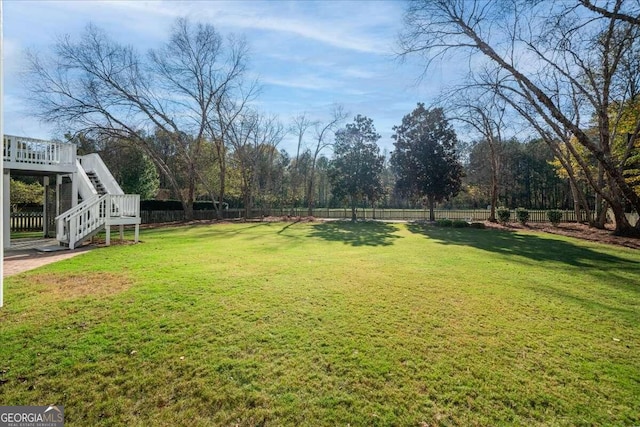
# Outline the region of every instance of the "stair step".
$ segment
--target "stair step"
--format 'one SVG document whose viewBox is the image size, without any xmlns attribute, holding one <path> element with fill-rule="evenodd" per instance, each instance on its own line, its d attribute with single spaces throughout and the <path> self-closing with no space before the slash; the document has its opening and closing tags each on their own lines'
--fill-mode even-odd
<svg viewBox="0 0 640 427">
<path fill-rule="evenodd" d="M 100 196 L 107 194 L 106 188 L 104 186 L 99 179 L 96 173 L 92 171 L 90 172 L 86 172 L 86 174 L 89 179 Z"/>
</svg>

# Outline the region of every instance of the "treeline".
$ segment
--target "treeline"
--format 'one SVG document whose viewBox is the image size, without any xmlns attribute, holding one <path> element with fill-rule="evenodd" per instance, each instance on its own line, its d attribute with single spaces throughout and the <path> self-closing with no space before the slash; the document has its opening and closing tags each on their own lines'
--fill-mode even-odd
<svg viewBox="0 0 640 427">
<path fill-rule="evenodd" d="M 274 147 L 257 147 L 253 172 L 244 174 L 254 176 L 253 187 L 249 193 L 241 184 L 243 171 L 237 169 L 242 166 L 232 150 L 227 150 L 226 193 L 222 208 L 293 209 L 305 208 L 311 216 L 315 207 L 342 208 L 351 201 L 342 194 L 349 184 L 365 186 L 353 180 L 354 175 L 344 171 L 345 183 L 332 181 L 332 171 L 336 165 L 336 156 L 333 152 L 336 133 L 343 138 L 351 124 L 335 129 L 328 137 L 332 144 L 326 151 L 315 156 L 308 145 L 315 143 L 315 126 L 302 133 L 300 139 L 300 151 L 293 156 L 284 150 L 278 150 Z M 554 161 L 554 154 L 542 140 L 523 142 L 510 138 L 496 149 L 500 159 L 498 205 L 512 208 L 523 207 L 530 209 L 572 209 L 572 198 L 568 180 L 563 177 Z M 172 191 L 166 178 L 159 174 L 144 152 L 126 140 L 110 139 L 95 141 L 81 135 L 69 138 L 78 145 L 80 154 L 99 152 L 125 192 L 140 194 L 143 200 L 156 199 L 179 200 L 179 195 Z M 463 172 L 460 176 L 460 187 L 455 196 L 448 194 L 437 205 L 442 208 L 485 208 L 491 204 L 491 151 L 486 141 L 458 144 L 457 139 L 453 147 Z M 403 193 L 398 186 L 398 168 L 391 164 L 392 154 L 381 155 L 377 147 L 378 137 L 372 120 L 359 116 L 360 123 L 367 122 L 375 147 L 370 147 L 379 160 L 363 163 L 364 169 L 375 171 L 379 186 L 378 193 L 371 193 L 356 201 L 354 207 L 405 208 L 424 208 L 429 206 L 424 197 Z M 191 177 L 181 167 L 178 156 L 172 154 L 170 148 L 158 134 L 146 137 L 148 144 L 157 148 L 167 166 L 172 170 L 180 188 L 185 192 L 189 187 Z M 210 201 L 199 208 L 215 209 L 210 197 L 203 187 L 194 182 L 194 202 Z M 299 116 L 287 127 L 292 133 L 303 116 Z M 215 164 L 209 172 L 212 177 L 220 176 Z M 340 112 L 336 124 L 340 124 L 345 115 Z M 418 110 L 425 112 L 424 105 L 419 104 Z M 447 123 L 447 119 L 442 115 L 441 120 Z"/>
<path fill-rule="evenodd" d="M 640 235 L 640 224 L 630 224 L 624 211 L 640 211 L 640 31 L 637 4 L 623 0 L 610 7 L 597 7 L 587 0 L 574 3 L 555 2 L 460 0 L 417 0 L 408 3 L 399 46 L 402 55 L 421 55 L 426 67 L 442 58 L 469 64 L 469 73 L 459 85 L 443 93 L 436 107 L 420 104 L 393 128 L 394 150 L 381 154 L 373 119 L 359 115 L 346 124 L 347 114 L 337 106 L 323 118 L 301 114 L 288 124 L 254 107 L 259 85 L 247 77 L 247 46 L 241 37 L 223 37 L 212 26 L 177 19 L 164 44 L 145 53 L 114 41 L 107 33 L 91 25 L 78 37 L 60 37 L 49 55 L 29 55 L 28 82 L 35 108 L 41 118 L 70 129 L 69 139 L 86 148 L 105 153 L 105 158 L 128 191 L 180 200 L 187 219 L 192 218 L 194 200 L 211 200 L 220 218 L 226 206 L 241 207 L 249 213 L 253 207 L 305 207 L 310 215 L 315 207 L 367 206 L 394 207 L 490 207 L 492 221 L 498 206 L 546 209 L 572 207 L 577 217 L 603 228 L 608 210 L 614 214 L 617 234 Z M 278 148 L 288 132 L 297 138 L 295 154 Z M 462 145 L 451 124 L 456 123 L 474 142 Z"/>
</svg>

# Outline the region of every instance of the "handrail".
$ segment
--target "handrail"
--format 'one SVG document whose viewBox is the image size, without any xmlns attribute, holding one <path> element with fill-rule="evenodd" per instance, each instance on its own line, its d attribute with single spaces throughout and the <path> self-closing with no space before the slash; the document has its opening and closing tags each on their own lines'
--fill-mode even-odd
<svg viewBox="0 0 640 427">
<path fill-rule="evenodd" d="M 72 212 L 68 212 L 56 218 L 57 234 L 57 240 L 61 242 L 67 242 L 70 249 L 74 249 L 76 244 L 95 231 L 104 225 L 110 209 L 107 209 L 109 200 L 108 194 L 99 198 L 90 200 L 77 206 Z"/>
<path fill-rule="evenodd" d="M 75 214 L 83 209 L 87 206 L 100 199 L 100 197 L 96 195 L 97 196 L 84 200 L 83 202 L 55 217 L 56 222 L 63 219 L 69 219 L 65 218 Z"/>
<path fill-rule="evenodd" d="M 109 222 L 109 218 L 134 217 L 138 219 L 140 215 L 139 204 L 139 195 L 118 195 L 106 194 L 102 196 L 89 199 L 64 213 L 56 217 L 57 235 L 57 240 L 61 242 L 67 242 L 70 249 L 74 248 L 76 244 Z"/>
<path fill-rule="evenodd" d="M 108 193 L 112 194 L 123 195 L 125 194 L 103 161 L 99 154 L 95 153 L 91 153 L 83 156 L 78 156 L 83 169 L 89 172 L 94 172 Z"/>
<path fill-rule="evenodd" d="M 98 195 L 97 191 L 93 184 L 87 175 L 81 164 L 79 159 L 76 159 L 76 166 L 78 182 L 78 191 L 83 199 L 88 199 Z"/>
</svg>

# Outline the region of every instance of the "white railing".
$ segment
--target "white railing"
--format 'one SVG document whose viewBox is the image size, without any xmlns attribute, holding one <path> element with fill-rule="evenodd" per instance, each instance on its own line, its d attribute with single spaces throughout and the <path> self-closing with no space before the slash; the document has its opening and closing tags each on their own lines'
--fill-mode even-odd
<svg viewBox="0 0 640 427">
<path fill-rule="evenodd" d="M 79 160 L 84 170 L 88 172 L 94 172 L 108 193 L 111 194 L 124 195 L 123 191 L 97 152 L 83 156 L 79 156 Z"/>
<path fill-rule="evenodd" d="M 80 204 L 66 212 L 56 218 L 57 235 L 56 237 L 58 241 L 68 243 L 70 249 L 74 249 L 75 245 L 105 224 L 107 218 L 108 194 L 98 198 L 92 198 Z"/>
<path fill-rule="evenodd" d="M 94 197 L 98 197 L 98 193 L 93 184 L 82 167 L 79 160 L 76 160 L 78 184 L 78 192 L 83 199 L 89 199 Z"/>
<path fill-rule="evenodd" d="M 76 157 L 76 145 L 69 143 L 63 143 L 9 135 L 5 135 L 3 143 L 3 155 L 4 161 L 14 163 L 36 165 L 74 166 Z"/>
<path fill-rule="evenodd" d="M 70 249 L 74 249 L 76 244 L 80 242 L 101 228 L 117 218 L 130 217 L 139 218 L 140 214 L 139 203 L 139 195 L 114 195 L 106 194 L 101 197 L 97 197 L 89 199 L 60 215 L 55 218 L 57 230 L 57 240 L 68 244 Z"/>
<path fill-rule="evenodd" d="M 111 210 L 110 217 L 140 217 L 140 195 L 127 195 L 129 194 L 117 195 L 111 194 L 110 197 Z"/>
</svg>

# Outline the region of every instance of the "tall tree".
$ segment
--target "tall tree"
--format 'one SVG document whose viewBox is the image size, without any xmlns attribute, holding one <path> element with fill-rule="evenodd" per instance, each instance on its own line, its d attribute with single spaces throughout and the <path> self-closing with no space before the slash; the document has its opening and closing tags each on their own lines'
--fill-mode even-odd
<svg viewBox="0 0 640 427">
<path fill-rule="evenodd" d="M 500 163 L 499 148 L 502 143 L 502 135 L 505 124 L 504 120 L 505 112 L 505 106 L 502 100 L 491 93 L 474 91 L 472 87 L 462 91 L 457 90 L 450 101 L 455 112 L 453 118 L 467 125 L 480 135 L 488 144 L 490 156 L 489 161 L 491 176 L 491 196 L 489 221 L 496 222 L 495 214 L 499 189 L 499 178 Z"/>
<path fill-rule="evenodd" d="M 313 217 L 313 209 L 315 205 L 316 170 L 318 159 L 324 149 L 330 146 L 329 134 L 339 126 L 347 116 L 347 114 L 341 105 L 334 105 L 332 110 L 330 119 L 325 122 L 319 121 L 315 122 L 315 136 L 316 138 L 315 145 L 312 149 L 311 165 L 307 181 L 306 191 L 308 210 L 308 215 Z"/>
<path fill-rule="evenodd" d="M 397 176 L 396 186 L 402 193 L 416 197 L 424 197 L 429 207 L 431 221 L 435 221 L 434 208 L 435 203 L 454 197 L 460 190 L 463 171 L 456 148 L 457 137 L 453 128 L 449 123 L 441 108 L 426 109 L 423 103 L 419 103 L 413 112 L 404 116 L 400 126 L 394 126 L 395 149 L 391 157 L 391 162 L 395 169 Z"/>
<path fill-rule="evenodd" d="M 297 144 L 295 156 L 291 165 L 291 187 L 294 205 L 297 206 L 297 203 L 303 198 L 303 194 L 305 190 L 307 180 L 308 172 L 304 166 L 304 162 L 301 162 L 301 154 L 304 154 L 305 150 L 305 146 L 304 141 L 306 132 L 318 123 L 308 118 L 306 113 L 301 113 L 293 118 L 288 131 L 292 133 L 297 137 Z M 302 194 L 300 188 L 302 185 Z"/>
<path fill-rule="evenodd" d="M 252 88 L 246 89 L 244 83 L 247 49 L 243 40 L 230 38 L 225 40 L 210 24 L 191 24 L 188 20 L 181 18 L 176 20 L 167 42 L 159 49 L 152 50 L 145 56 L 131 47 L 114 42 L 104 31 L 90 24 L 77 41 L 68 36 L 59 39 L 50 58 L 30 54 L 29 85 L 35 106 L 40 118 L 60 124 L 63 128 L 89 135 L 106 136 L 129 140 L 141 147 L 153 161 L 175 193 L 180 196 L 187 220 L 193 217 L 193 203 L 197 183 L 206 184 L 204 176 L 198 165 L 206 140 L 218 140 L 220 129 L 225 130 L 229 123 L 219 124 L 217 109 L 232 105 L 242 106 Z M 146 136 L 160 131 L 167 137 L 185 169 L 186 184 L 182 185 Z M 235 114 L 225 114 L 232 119 Z"/>
<path fill-rule="evenodd" d="M 264 169 L 266 174 L 270 174 L 275 155 L 278 154 L 277 147 L 284 135 L 284 127 L 276 117 L 264 115 L 254 111 L 248 111 L 229 129 L 229 140 L 233 147 L 232 159 L 235 167 L 240 171 L 241 179 L 241 189 L 244 205 L 246 218 L 251 217 L 251 211 L 256 194 L 259 188 L 259 176 L 261 163 L 266 166 Z M 271 181 L 271 177 L 265 174 L 264 181 Z"/>
<path fill-rule="evenodd" d="M 640 43 L 640 25 L 625 18 L 637 16 L 632 1 L 617 0 L 608 11 L 593 10 L 593 4 L 585 0 L 581 6 L 564 2 L 537 2 L 514 0 L 508 2 L 476 0 L 417 0 L 410 3 L 401 43 L 403 54 L 417 53 L 425 56 L 428 64 L 436 58 L 461 52 L 467 55 L 477 53 L 499 68 L 502 75 L 501 91 L 505 98 L 531 107 L 534 115 L 556 134 L 563 134 L 565 130 L 570 131 L 578 143 L 587 149 L 596 160 L 603 173 L 603 181 L 590 180 L 593 189 L 606 199 L 615 216 L 617 234 L 640 234 L 640 222 L 633 228 L 624 214 L 624 207 L 627 203 L 640 213 L 640 196 L 626 180 L 621 166 L 627 160 L 616 155 L 612 149 L 612 140 L 610 106 L 614 101 L 621 105 L 630 96 L 628 75 L 622 66 L 624 58 Z M 599 134 L 597 138 L 592 138 L 587 130 L 592 126 L 591 120 L 584 121 L 584 117 L 593 117 Z M 631 136 L 631 142 L 639 136 L 637 132 Z M 520 61 L 526 55 L 528 61 Z"/>
<path fill-rule="evenodd" d="M 381 178 L 384 162 L 384 157 L 380 155 L 380 151 L 377 142 L 380 138 L 373 124 L 373 120 L 364 116 L 357 115 L 352 123 L 347 124 L 345 128 L 338 130 L 335 135 L 334 154 L 334 159 L 331 161 L 329 175 L 335 197 L 348 200 L 352 215 L 352 221 L 357 221 L 356 209 L 359 204 L 366 200 L 373 202 L 383 195 L 383 189 Z"/>
</svg>

